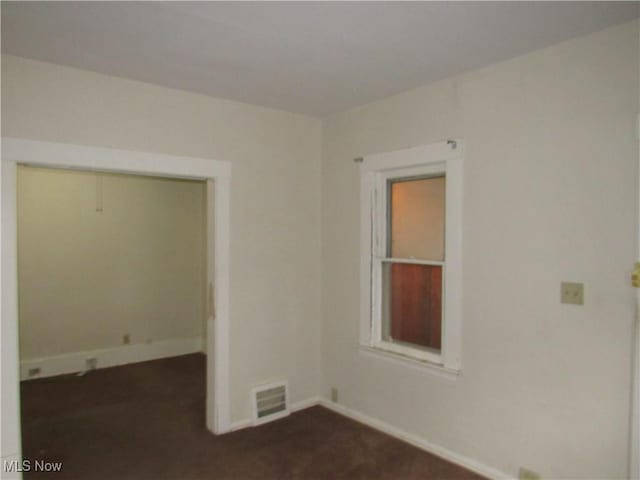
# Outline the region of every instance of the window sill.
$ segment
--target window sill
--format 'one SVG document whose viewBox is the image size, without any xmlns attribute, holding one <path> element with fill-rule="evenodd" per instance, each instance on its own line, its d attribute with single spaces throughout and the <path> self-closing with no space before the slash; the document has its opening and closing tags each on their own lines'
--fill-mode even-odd
<svg viewBox="0 0 640 480">
<path fill-rule="evenodd" d="M 401 365 L 406 366 L 437 375 L 446 378 L 455 380 L 461 374 L 461 370 L 446 367 L 441 364 L 437 364 L 426 360 L 420 360 L 407 356 L 379 348 L 366 345 L 359 345 L 359 353 L 363 355 L 383 359 Z"/>
</svg>

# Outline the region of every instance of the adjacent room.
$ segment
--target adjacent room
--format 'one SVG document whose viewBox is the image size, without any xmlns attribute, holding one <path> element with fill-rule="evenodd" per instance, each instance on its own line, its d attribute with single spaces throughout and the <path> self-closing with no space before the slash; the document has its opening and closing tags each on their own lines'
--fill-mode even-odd
<svg viewBox="0 0 640 480">
<path fill-rule="evenodd" d="M 201 181 L 19 166 L 17 175 L 18 281 L 23 446 L 25 458 L 34 458 L 46 451 L 49 457 L 69 459 L 70 452 L 88 458 L 81 445 L 90 440 L 95 447 L 107 423 L 124 429 L 120 445 L 131 435 L 131 426 L 141 421 L 149 407 L 149 397 L 161 406 L 164 400 L 174 413 L 185 401 L 196 418 L 204 418 L 205 378 L 204 343 L 206 327 L 205 302 L 206 268 L 205 183 Z M 103 461 L 94 468 L 105 471 L 111 462 Z M 108 368 L 136 363 L 138 369 Z M 96 430 L 87 439 L 87 427 L 92 424 Z"/>
<path fill-rule="evenodd" d="M 17 174 L 18 236 L 18 273 L 21 379 L 80 372 L 130 362 L 133 354 L 138 361 L 171 354 L 188 354 L 203 351 L 205 325 L 205 184 L 195 181 L 79 171 L 46 169 L 20 166 Z M 100 357 L 108 352 L 113 357 Z"/>
<path fill-rule="evenodd" d="M 640 2 L 189 2 L 1 2 L 2 27 L 1 302 L 2 322 L 1 479 L 150 479 L 640 479 L 638 289 L 640 282 Z"/>
</svg>

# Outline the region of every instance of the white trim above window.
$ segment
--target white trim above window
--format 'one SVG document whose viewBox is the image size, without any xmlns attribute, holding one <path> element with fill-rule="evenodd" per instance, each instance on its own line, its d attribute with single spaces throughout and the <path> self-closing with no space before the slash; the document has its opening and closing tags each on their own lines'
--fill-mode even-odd
<svg viewBox="0 0 640 480">
<path fill-rule="evenodd" d="M 360 166 L 361 182 L 361 315 L 360 344 L 371 352 L 399 355 L 426 364 L 440 366 L 449 371 L 459 371 L 461 367 L 462 279 L 462 197 L 463 148 L 461 141 L 447 141 L 418 147 L 366 156 Z M 383 285 L 383 266 L 401 263 L 442 268 L 441 331 L 440 349 L 422 348 L 418 345 L 386 339 L 383 333 L 383 298 L 390 287 Z M 394 258 L 389 247 L 388 220 L 390 202 L 387 198 L 390 182 L 418 178 L 443 177 L 445 182 L 444 245 L 445 259 Z"/>
</svg>

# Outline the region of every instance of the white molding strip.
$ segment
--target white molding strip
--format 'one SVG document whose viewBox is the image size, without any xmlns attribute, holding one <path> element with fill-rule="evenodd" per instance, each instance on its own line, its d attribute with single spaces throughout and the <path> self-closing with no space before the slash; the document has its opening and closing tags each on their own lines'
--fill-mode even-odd
<svg viewBox="0 0 640 480">
<path fill-rule="evenodd" d="M 307 399 L 293 403 L 290 407 L 291 412 L 295 412 L 318 405 L 322 405 L 326 400 L 319 396 L 314 396 L 316 397 L 311 397 Z"/>
<path fill-rule="evenodd" d="M 414 434 L 405 431 L 380 420 L 337 403 L 332 402 L 325 398 L 317 396 L 292 404 L 290 408 L 291 412 L 302 410 L 316 405 L 320 405 L 336 413 L 354 420 L 412 445 L 422 450 L 437 456 L 443 459 L 491 479 L 500 480 L 516 480 L 514 477 L 482 463 L 476 460 L 457 453 L 429 441 Z M 231 430 L 234 431 L 253 426 L 252 419 L 245 419 L 231 423 Z"/>
<path fill-rule="evenodd" d="M 97 369 L 110 367 L 200 352 L 203 350 L 203 337 L 194 337 L 190 338 L 175 339 L 128 345 L 105 349 L 78 352 L 48 357 L 24 360 L 20 362 L 20 380 L 34 379 L 79 372 L 86 370 L 86 359 L 94 357 L 97 361 Z M 40 373 L 29 376 L 29 370 L 39 367 Z"/>
<path fill-rule="evenodd" d="M 313 406 L 322 404 L 323 400 L 320 396 L 314 396 L 301 401 L 295 402 L 289 405 L 289 412 L 291 413 L 308 408 Z M 260 426 L 255 424 L 253 419 L 249 418 L 245 418 L 231 423 L 230 431 L 235 431 L 254 426 Z"/>
<path fill-rule="evenodd" d="M 497 480 L 515 480 L 515 477 L 488 466 L 476 460 L 454 452 L 444 447 L 434 444 L 423 438 L 393 426 L 387 423 L 365 414 L 322 398 L 320 405 L 342 415 L 373 428 L 412 445 L 420 449 L 486 477 Z"/>
<path fill-rule="evenodd" d="M 240 420 L 231 423 L 228 431 L 231 432 L 255 426 L 252 419 L 248 418 Z"/>
<path fill-rule="evenodd" d="M 120 173 L 178 177 L 190 179 L 223 178 L 231 178 L 231 163 L 224 161 L 191 157 L 115 149 L 111 148 L 40 141 L 18 138 L 2 137 L 2 159 L 42 167 L 106 171 Z"/>
</svg>

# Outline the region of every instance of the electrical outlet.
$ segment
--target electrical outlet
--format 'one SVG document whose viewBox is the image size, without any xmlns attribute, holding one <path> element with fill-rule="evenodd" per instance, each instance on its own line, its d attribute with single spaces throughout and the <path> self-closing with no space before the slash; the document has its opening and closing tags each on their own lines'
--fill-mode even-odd
<svg viewBox="0 0 640 480">
<path fill-rule="evenodd" d="M 37 367 L 33 368 L 30 368 L 28 371 L 28 376 L 30 377 L 38 375 L 41 373 L 41 368 Z"/>
<path fill-rule="evenodd" d="M 561 282 L 561 302 L 565 304 L 584 305 L 584 286 L 582 283 L 570 282 Z"/>
<path fill-rule="evenodd" d="M 337 403 L 338 401 L 338 390 L 336 387 L 332 387 L 331 390 L 331 401 Z"/>
<path fill-rule="evenodd" d="M 640 288 L 640 262 L 636 262 L 632 271 L 631 279 L 632 285 L 632 287 L 639 288 Z M 639 118 L 640 120 L 640 115 Z"/>
<path fill-rule="evenodd" d="M 542 477 L 538 473 L 523 467 L 520 467 L 518 474 L 518 479 L 521 480 L 541 480 Z"/>
<path fill-rule="evenodd" d="M 128 334 L 124 334 L 123 337 L 123 344 L 126 344 L 124 345 L 130 344 L 130 335 Z"/>
<path fill-rule="evenodd" d="M 87 358 L 86 361 L 86 370 L 92 370 L 97 368 L 97 358 Z"/>
</svg>

